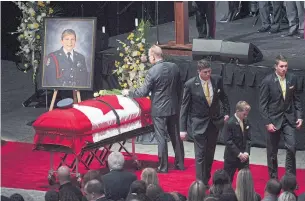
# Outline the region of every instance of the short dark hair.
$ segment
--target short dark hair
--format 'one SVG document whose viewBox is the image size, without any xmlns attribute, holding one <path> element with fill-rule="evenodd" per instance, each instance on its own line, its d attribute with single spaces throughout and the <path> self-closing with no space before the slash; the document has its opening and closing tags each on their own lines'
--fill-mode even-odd
<svg viewBox="0 0 305 201">
<path fill-rule="evenodd" d="M 24 201 L 24 200 L 23 196 L 17 193 L 14 193 L 14 194 L 10 196 L 10 199 L 14 201 Z"/>
<path fill-rule="evenodd" d="M 201 59 L 203 60 L 199 60 L 197 64 L 197 70 L 201 71 L 202 70 L 207 68 L 211 68 L 210 62 L 206 61 L 208 60 Z"/>
<path fill-rule="evenodd" d="M 53 190 L 50 190 L 46 192 L 45 197 L 45 201 L 59 201 L 59 193 Z"/>
<path fill-rule="evenodd" d="M 278 55 L 275 60 L 275 64 L 278 65 L 280 61 L 284 62 L 288 62 L 288 60 L 285 56 L 281 55 Z"/>
<path fill-rule="evenodd" d="M 230 184 L 231 182 L 230 183 L 230 178 L 227 172 L 223 169 L 218 169 L 220 170 L 216 170 L 214 174 L 212 179 L 213 181 L 213 185 L 217 185 Z"/>
<path fill-rule="evenodd" d="M 91 180 L 86 183 L 85 187 L 85 191 L 89 194 L 91 193 L 104 194 L 104 186 L 102 182 L 102 181 L 95 179 L 93 180 Z"/>
<path fill-rule="evenodd" d="M 146 191 L 147 187 L 145 181 L 139 180 L 135 180 L 130 186 L 130 193 L 142 194 L 146 194 Z"/>
<path fill-rule="evenodd" d="M 278 196 L 280 194 L 281 190 L 282 187 L 280 182 L 278 180 L 274 179 L 270 179 L 267 183 L 266 186 L 265 191 L 269 193 L 270 194 Z"/>
<path fill-rule="evenodd" d="M 282 187 L 283 191 L 287 191 L 292 192 L 295 190 L 297 185 L 296 176 L 290 173 L 286 173 L 281 179 L 281 182 L 280 180 Z"/>
</svg>

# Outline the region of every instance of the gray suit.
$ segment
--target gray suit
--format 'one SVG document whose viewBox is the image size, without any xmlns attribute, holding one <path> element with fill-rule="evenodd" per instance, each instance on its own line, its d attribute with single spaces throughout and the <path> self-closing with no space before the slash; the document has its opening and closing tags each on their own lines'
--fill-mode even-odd
<svg viewBox="0 0 305 201">
<path fill-rule="evenodd" d="M 149 95 L 149 92 L 151 92 L 152 108 L 151 107 L 152 112 L 151 113 L 153 120 L 155 131 L 155 136 L 158 142 L 159 170 L 164 172 L 168 172 L 168 158 L 167 135 L 169 134 L 175 153 L 175 167 L 180 169 L 184 169 L 184 152 L 183 143 L 180 138 L 179 133 L 179 124 L 178 126 L 179 119 L 178 115 L 179 107 L 179 101 L 181 88 L 180 81 L 180 75 L 178 66 L 174 63 L 159 61 L 153 66 L 149 70 L 145 78 L 143 86 L 130 93 L 130 96 L 135 97 L 144 97 Z"/>
<path fill-rule="evenodd" d="M 286 10 L 289 23 L 289 33 L 295 33 L 299 30 L 300 33 L 304 33 L 304 1 L 287 1 L 286 4 Z"/>
</svg>

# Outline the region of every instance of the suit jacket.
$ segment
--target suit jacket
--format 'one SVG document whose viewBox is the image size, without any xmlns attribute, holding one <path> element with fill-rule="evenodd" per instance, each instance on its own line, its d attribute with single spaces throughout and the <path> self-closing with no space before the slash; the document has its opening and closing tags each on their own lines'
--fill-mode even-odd
<svg viewBox="0 0 305 201">
<path fill-rule="evenodd" d="M 105 186 L 105 192 L 106 198 L 111 200 L 116 201 L 123 198 L 125 200 L 128 194 L 130 189 L 130 185 L 131 185 L 133 181 L 137 180 L 137 176 L 133 173 L 121 170 L 122 171 L 117 170 L 113 170 L 108 173 L 102 176 L 102 180 Z"/>
<path fill-rule="evenodd" d="M 180 76 L 179 69 L 177 65 L 169 62 L 159 61 L 154 65 L 150 68 L 145 78 L 144 84 L 139 88 L 132 92 L 130 92 L 130 97 L 144 97 L 149 95 L 149 92 L 151 92 L 151 116 L 169 116 L 177 114 L 178 107 L 179 103 L 179 92 L 181 88 L 180 85 Z"/>
<path fill-rule="evenodd" d="M 70 182 L 69 182 L 67 183 L 66 183 L 62 185 L 59 187 L 59 191 L 70 191 L 72 192 L 78 197 L 79 201 L 82 201 L 83 195 L 79 187 L 78 187 L 74 185 Z"/>
<path fill-rule="evenodd" d="M 229 115 L 230 107 L 227 95 L 224 91 L 221 77 L 217 75 L 212 75 L 210 79 L 212 84 L 213 92 L 214 93 L 212 101 L 211 106 L 208 105 L 199 76 L 192 78 L 185 83 L 183 97 L 181 106 L 180 117 L 180 132 L 187 131 L 187 120 L 190 115 L 193 135 L 203 134 L 206 130 L 211 120 L 219 129 L 223 125 L 223 121 L 224 115 Z M 221 106 L 220 102 L 222 103 L 223 113 L 221 111 Z"/>
<path fill-rule="evenodd" d="M 264 122 L 264 125 L 267 125 L 271 123 L 277 128 L 275 129 L 280 129 L 282 125 L 285 116 L 290 125 L 295 127 L 297 119 L 302 119 L 302 110 L 301 101 L 299 96 L 296 91 L 296 87 L 297 83 L 294 75 L 287 73 L 286 76 L 286 95 L 285 100 L 282 94 L 282 90 L 277 75 L 274 73 L 266 76 L 263 80 L 261 84 L 259 100 L 260 107 L 260 112 Z"/>
<path fill-rule="evenodd" d="M 84 87 L 90 85 L 89 77 L 84 56 L 77 51 L 73 51 L 73 64 L 69 61 L 67 56 L 62 48 L 58 50 L 49 54 L 45 60 L 43 76 L 44 78 L 44 86 L 57 87 L 64 87 L 79 86 Z"/>
<path fill-rule="evenodd" d="M 224 132 L 225 140 L 225 147 L 224 158 L 225 160 L 234 162 L 235 161 L 239 161 L 238 157 L 239 153 L 242 153 L 247 152 L 250 156 L 251 141 L 250 126 L 247 120 L 243 120 L 244 128 L 244 134 L 242 131 L 239 123 L 234 114 L 232 117 L 230 117 L 226 125 L 225 126 Z"/>
</svg>

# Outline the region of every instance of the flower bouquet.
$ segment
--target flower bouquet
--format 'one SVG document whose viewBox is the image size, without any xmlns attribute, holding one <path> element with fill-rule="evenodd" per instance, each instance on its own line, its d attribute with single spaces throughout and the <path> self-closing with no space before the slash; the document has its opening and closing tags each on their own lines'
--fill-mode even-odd
<svg viewBox="0 0 305 201">
<path fill-rule="evenodd" d="M 120 86 L 124 89 L 129 89 L 133 90 L 143 85 L 145 77 L 147 72 L 150 67 L 150 65 L 147 61 L 148 48 L 151 46 L 146 42 L 146 36 L 148 32 L 150 25 L 149 21 L 145 21 L 141 20 L 138 27 L 132 32 L 128 36 L 126 41 L 117 40 L 120 46 L 117 48 L 118 54 L 117 58 L 115 61 L 115 65 L 116 69 L 112 72 L 117 75 Z M 94 93 L 95 98 L 100 95 L 104 95 L 116 93 L 121 94 L 120 90 L 115 89 L 113 90 L 103 90 Z"/>
<path fill-rule="evenodd" d="M 18 27 L 16 32 L 12 32 L 11 34 L 19 34 L 17 38 L 20 43 L 19 50 L 16 55 L 21 57 L 22 63 L 22 67 L 19 66 L 19 69 L 25 72 L 33 68 L 33 81 L 35 80 L 37 69 L 41 60 L 41 52 L 42 48 L 41 37 L 41 29 L 43 26 L 43 17 L 49 17 L 53 16 L 58 13 L 60 9 L 58 7 L 52 8 L 49 1 L 29 1 L 19 2 L 13 1 L 13 3 L 17 5 L 22 12 L 21 24 Z"/>
</svg>

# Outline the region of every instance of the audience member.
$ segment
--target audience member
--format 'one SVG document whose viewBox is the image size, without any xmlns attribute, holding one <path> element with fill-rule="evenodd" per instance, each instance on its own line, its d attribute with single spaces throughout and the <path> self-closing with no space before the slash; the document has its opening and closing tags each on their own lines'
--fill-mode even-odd
<svg viewBox="0 0 305 201">
<path fill-rule="evenodd" d="M 1 195 L 1 201 L 11 201 L 11 199 L 9 197 Z"/>
<path fill-rule="evenodd" d="M 14 193 L 14 194 L 10 196 L 10 199 L 13 201 L 24 201 L 24 200 L 23 196 L 17 193 Z"/>
<path fill-rule="evenodd" d="M 295 194 L 294 191 L 296 190 L 297 186 L 296 176 L 290 173 L 286 173 L 281 179 L 282 190 L 285 191 L 291 192 L 291 193 Z"/>
<path fill-rule="evenodd" d="M 305 193 L 302 193 L 302 194 L 298 196 L 298 201 L 305 201 Z"/>
<path fill-rule="evenodd" d="M 94 179 L 98 180 L 102 179 L 100 178 L 100 174 L 99 171 L 95 170 L 90 170 L 83 176 L 82 183 L 82 188 L 84 188 L 85 184 L 89 181 Z"/>
<path fill-rule="evenodd" d="M 87 200 L 90 201 L 105 201 L 108 199 L 105 196 L 104 187 L 102 182 L 96 179 L 95 179 L 88 181 L 85 185 L 84 189 L 86 196 Z"/>
<path fill-rule="evenodd" d="M 278 199 L 278 201 L 297 201 L 297 200 L 294 194 L 290 192 L 286 191 L 286 192 L 281 193 Z"/>
<path fill-rule="evenodd" d="M 144 197 L 141 195 L 133 194 L 131 194 L 127 196 L 126 201 L 146 201 Z M 120 200 L 123 201 L 125 200 Z"/>
<path fill-rule="evenodd" d="M 161 193 L 156 197 L 155 201 L 175 201 L 174 197 L 169 193 Z"/>
<path fill-rule="evenodd" d="M 158 185 L 154 184 L 149 184 L 147 187 L 146 194 L 150 199 L 155 201 L 157 196 L 162 193 L 164 192 L 162 188 Z"/>
<path fill-rule="evenodd" d="M 253 179 L 252 176 L 252 175 L 249 169 L 241 169 L 238 173 L 236 183 L 236 194 L 238 201 L 260 201 L 261 199 L 261 197 L 255 192 Z"/>
<path fill-rule="evenodd" d="M 213 197 L 220 198 L 224 193 L 226 197 L 230 198 L 230 200 L 237 200 L 236 196 L 231 184 L 229 176 L 225 170 L 221 169 L 220 170 L 216 170 L 213 176 L 213 183 L 210 189 L 210 193 Z"/>
<path fill-rule="evenodd" d="M 129 194 L 133 193 L 138 194 L 146 194 L 146 191 L 147 187 L 145 181 L 139 180 L 137 180 L 133 182 L 130 187 L 130 191 Z"/>
<path fill-rule="evenodd" d="M 59 194 L 58 192 L 53 190 L 49 190 L 49 192 L 48 190 L 44 196 L 45 201 L 59 201 Z"/>
<path fill-rule="evenodd" d="M 61 193 L 61 191 L 72 191 L 77 197 L 79 201 L 81 201 L 83 196 L 83 195 L 80 189 L 76 186 L 72 184 L 70 174 L 70 169 L 66 166 L 60 166 L 58 170 L 58 178 L 60 185 L 59 189 L 59 193 Z M 63 201 L 62 199 L 61 201 Z"/>
<path fill-rule="evenodd" d="M 69 189 L 66 189 L 59 191 L 59 200 L 62 201 L 81 201 L 77 195 L 72 191 Z"/>
<path fill-rule="evenodd" d="M 147 186 L 150 184 L 154 184 L 158 185 L 159 183 L 159 181 L 157 173 L 155 169 L 153 168 L 145 168 L 142 172 L 141 176 L 141 180 L 145 181 Z"/>
<path fill-rule="evenodd" d="M 130 189 L 130 187 L 133 181 L 137 180 L 137 178 L 135 174 L 130 172 L 124 171 L 123 168 L 125 161 L 123 154 L 119 152 L 112 152 L 108 157 L 108 166 L 110 170 L 110 172 L 102 176 L 102 181 L 105 187 L 105 194 L 107 198 L 116 201 L 120 199 L 126 199 Z"/>
<path fill-rule="evenodd" d="M 281 191 L 281 184 L 278 180 L 274 179 L 270 179 L 267 183 L 265 188 L 264 199 L 261 201 L 277 201 L 277 198 Z"/>
<path fill-rule="evenodd" d="M 188 199 L 186 200 L 191 201 L 203 201 L 203 198 L 204 200 L 206 194 L 205 193 L 206 187 L 202 181 L 198 180 L 193 182 L 192 183 L 189 188 L 188 193 Z"/>
<path fill-rule="evenodd" d="M 209 196 L 205 198 L 204 201 L 219 201 L 219 199 L 215 197 L 211 196 Z"/>
<path fill-rule="evenodd" d="M 173 196 L 176 201 L 186 201 L 187 199 L 185 196 L 178 192 L 171 192 L 170 194 Z"/>
</svg>

